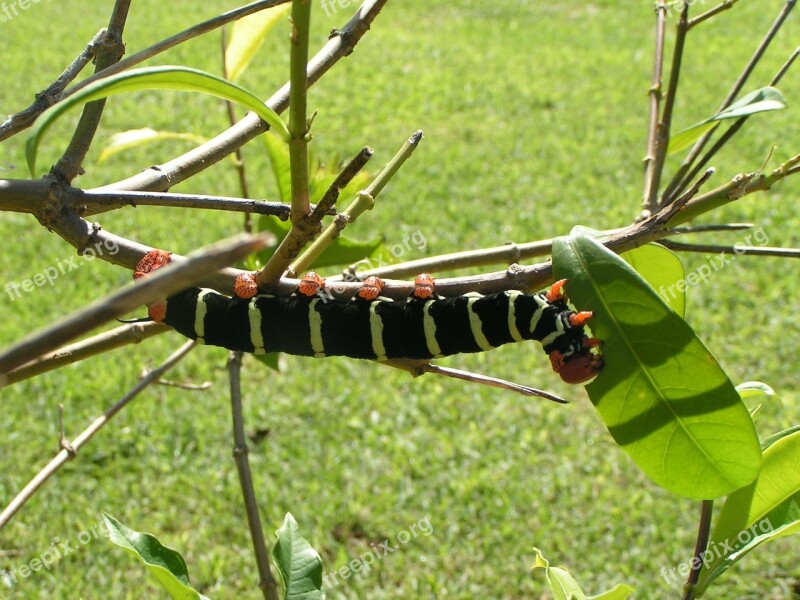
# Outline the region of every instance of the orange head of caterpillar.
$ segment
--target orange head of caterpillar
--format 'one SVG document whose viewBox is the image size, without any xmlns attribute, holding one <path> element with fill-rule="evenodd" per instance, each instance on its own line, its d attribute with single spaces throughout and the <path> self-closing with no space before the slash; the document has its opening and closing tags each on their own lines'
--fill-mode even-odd
<svg viewBox="0 0 800 600">
<path fill-rule="evenodd" d="M 315 296 L 319 291 L 325 287 L 325 280 L 315 272 L 310 271 L 303 276 L 298 287 L 298 292 L 303 295 L 309 297 Z"/>
<path fill-rule="evenodd" d="M 243 273 L 238 275 L 234 284 L 234 292 L 237 297 L 244 299 L 249 299 L 255 296 L 258 292 L 258 286 L 255 277 L 253 273 Z"/>
<path fill-rule="evenodd" d="M 370 301 L 379 297 L 384 285 L 381 279 L 376 276 L 369 276 L 363 281 L 362 286 L 357 293 L 357 296 L 362 299 Z"/>
<path fill-rule="evenodd" d="M 427 299 L 433 297 L 435 288 L 435 280 L 429 273 L 423 273 L 416 276 L 414 283 L 414 288 L 412 293 L 413 297 L 420 299 Z"/>
<path fill-rule="evenodd" d="M 148 252 L 142 258 L 136 265 L 133 276 L 136 279 L 140 278 L 166 265 L 170 262 L 171 253 L 167 251 L 155 249 Z"/>
<path fill-rule="evenodd" d="M 584 383 L 595 377 L 599 373 L 603 366 L 603 360 L 601 356 L 593 353 L 587 348 L 583 351 L 566 357 L 559 352 L 555 351 L 549 354 L 553 370 L 557 372 L 565 383 L 572 384 L 579 384 Z"/>
</svg>

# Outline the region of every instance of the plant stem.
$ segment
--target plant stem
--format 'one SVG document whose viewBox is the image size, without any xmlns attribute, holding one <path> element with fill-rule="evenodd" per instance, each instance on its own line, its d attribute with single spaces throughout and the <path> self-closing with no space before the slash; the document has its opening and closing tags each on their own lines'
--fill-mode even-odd
<svg viewBox="0 0 800 600">
<path fill-rule="evenodd" d="M 644 160 L 645 176 L 642 210 L 643 217 L 647 217 L 655 211 L 657 189 L 652 188 L 657 177 L 655 164 L 658 144 L 658 126 L 660 110 L 663 64 L 664 44 L 666 25 L 667 5 L 663 2 L 658 2 L 655 7 L 656 15 L 656 37 L 653 76 L 653 80 L 649 92 L 649 102 L 650 106 L 647 149 L 647 153 Z"/>
<path fill-rule="evenodd" d="M 248 450 L 245 437 L 240 380 L 242 361 L 242 352 L 230 352 L 228 366 L 230 382 L 232 421 L 234 444 L 233 454 L 238 473 L 255 556 L 259 575 L 259 587 L 262 591 L 265 600 L 279 600 L 277 583 L 271 572 L 269 561 L 269 554 L 267 550 L 251 473 L 248 457 Z"/>
<path fill-rule="evenodd" d="M 694 600 L 694 589 L 699 577 L 703 564 L 703 557 L 708 545 L 710 533 L 713 504 L 713 500 L 703 500 L 701 506 L 701 513 L 696 544 L 693 559 L 691 563 L 691 570 L 684 588 L 684 600 Z"/>
<path fill-rule="evenodd" d="M 291 135 L 289 147 L 291 178 L 291 222 L 297 224 L 309 214 L 308 146 L 309 130 L 307 116 L 307 94 L 308 84 L 307 67 L 309 47 L 309 38 L 311 5 L 310 0 L 293 0 L 291 16 L 292 31 L 290 38 L 290 73 L 289 118 L 288 128 Z"/>
</svg>

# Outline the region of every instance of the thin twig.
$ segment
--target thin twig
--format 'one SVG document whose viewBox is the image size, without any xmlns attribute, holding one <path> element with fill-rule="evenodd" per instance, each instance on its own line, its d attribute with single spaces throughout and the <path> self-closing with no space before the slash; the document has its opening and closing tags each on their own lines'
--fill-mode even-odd
<svg viewBox="0 0 800 600">
<path fill-rule="evenodd" d="M 649 210 L 648 215 L 658 206 L 659 189 L 668 149 L 674 104 L 676 99 L 686 38 L 689 7 L 689 3 L 684 3 L 678 23 L 672 62 L 670 70 L 670 78 L 662 115 L 657 127 L 655 150 L 655 156 L 652 169 L 652 178 L 648 189 L 649 193 L 647 204 Z"/>
<path fill-rule="evenodd" d="M 107 296 L 24 338 L 0 354 L 0 373 L 5 375 L 11 370 L 57 348 L 61 345 L 110 320 L 121 316 L 160 297 L 166 297 L 190 285 L 207 274 L 244 257 L 265 246 L 265 238 L 261 236 L 247 236 L 243 235 L 213 245 L 193 253 L 184 261 L 178 261 L 137 282 Z"/>
<path fill-rule="evenodd" d="M 695 549 L 690 571 L 687 582 L 684 586 L 684 600 L 693 600 L 695 596 L 694 591 L 701 571 L 704 563 L 703 557 L 707 547 L 709 539 L 711 524 L 713 505 L 713 500 L 703 500 L 701 506 L 701 513 Z"/>
<path fill-rule="evenodd" d="M 289 216 L 290 210 L 289 205 L 283 203 L 258 199 L 245 199 L 232 197 L 160 192 L 118 191 L 86 191 L 67 199 L 76 208 L 85 206 L 90 210 L 95 207 L 150 206 L 160 206 L 174 208 L 184 208 L 245 212 L 266 215 L 273 215 L 285 221 Z M 325 212 L 326 215 L 335 215 L 335 208 Z"/>
<path fill-rule="evenodd" d="M 688 26 L 688 30 L 711 18 L 717 14 L 733 7 L 739 0 L 724 0 L 722 3 L 697 16 L 689 21 Z"/>
<path fill-rule="evenodd" d="M 726 224 L 716 224 L 698 225 L 683 227 L 678 227 L 671 229 L 675 233 L 683 234 L 727 231 L 739 231 L 751 229 L 756 225 L 749 223 L 728 223 Z"/>
<path fill-rule="evenodd" d="M 95 56 L 97 47 L 106 36 L 106 28 L 98 32 L 84 49 L 50 86 L 37 94 L 33 103 L 25 109 L 8 117 L 4 122 L 0 123 L 0 142 L 29 127 L 41 113 L 51 106 L 58 102 L 64 90 L 80 73 L 83 69 Z"/>
<path fill-rule="evenodd" d="M 645 218 L 654 212 L 656 208 L 654 197 L 657 193 L 653 188 L 657 176 L 655 164 L 658 144 L 658 128 L 660 109 L 660 103 L 662 95 L 662 82 L 664 43 L 666 26 L 667 5 L 663 2 L 658 2 L 655 7 L 656 15 L 656 38 L 654 58 L 653 78 L 649 93 L 649 121 L 647 143 L 647 153 L 644 159 L 645 178 L 642 208 L 642 213 Z"/>
<path fill-rule="evenodd" d="M 722 111 L 730 105 L 738 95 L 756 66 L 763 56 L 772 41 L 794 7 L 796 0 L 786 0 L 785 4 L 770 28 L 761 41 L 717 111 Z M 686 175 L 695 162 L 705 146 L 713 134 L 713 129 L 700 137 L 694 145 L 670 181 L 662 195 L 662 204 L 667 204 L 677 197 L 692 178 L 687 178 Z"/>
<path fill-rule="evenodd" d="M 763 256 L 779 257 L 784 258 L 800 258 L 800 249 L 796 248 L 785 248 L 761 246 L 727 245 L 701 244 L 693 244 L 676 242 L 669 240 L 662 240 L 660 243 L 666 247 L 675 251 L 699 253 L 709 253 L 713 254 L 730 253 L 738 255 Z"/>
<path fill-rule="evenodd" d="M 271 572 L 269 561 L 269 554 L 267 550 L 251 473 L 248 457 L 248 450 L 245 437 L 240 380 L 242 361 L 242 352 L 230 352 L 228 363 L 230 386 L 234 445 L 233 454 L 239 476 L 246 512 L 251 537 L 259 575 L 259 586 L 266 600 L 279 600 L 277 583 Z"/>
<path fill-rule="evenodd" d="M 540 397 L 561 404 L 568 404 L 568 401 L 560 397 L 545 391 L 493 377 L 461 370 L 447 367 L 440 366 L 428 363 L 421 367 L 423 372 L 440 375 L 497 388 L 512 391 L 527 396 Z"/>
<path fill-rule="evenodd" d="M 57 176 L 61 181 L 70 182 L 77 176 L 83 174 L 82 164 L 96 134 L 105 105 L 105 98 L 88 103 L 84 106 L 77 125 L 66 150 L 62 156 L 52 168 L 51 173 Z M 116 0 L 109 23 L 106 35 L 95 56 L 95 74 L 118 62 L 124 53 L 123 32 L 129 9 L 131 0 Z"/>
<path fill-rule="evenodd" d="M 62 347 L 46 355 L 42 356 L 11 371 L 7 375 L 7 385 L 18 382 L 109 351 L 130 344 L 136 344 L 147 338 L 170 331 L 170 327 L 154 322 L 127 324 L 86 339 L 71 345 Z"/>
<path fill-rule="evenodd" d="M 0 530 L 4 527 L 22 507 L 44 484 L 53 475 L 67 462 L 76 456 L 77 452 L 122 409 L 145 388 L 156 381 L 186 355 L 195 345 L 195 341 L 188 341 L 175 352 L 167 358 L 162 365 L 146 374 L 134 388 L 96 419 L 82 432 L 57 454 L 12 500 L 0 515 Z"/>
</svg>

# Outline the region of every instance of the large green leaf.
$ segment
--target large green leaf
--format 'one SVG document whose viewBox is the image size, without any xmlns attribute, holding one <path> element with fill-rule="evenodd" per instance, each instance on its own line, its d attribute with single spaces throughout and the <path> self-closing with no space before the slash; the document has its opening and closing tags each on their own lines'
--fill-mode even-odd
<svg viewBox="0 0 800 600">
<path fill-rule="evenodd" d="M 241 87 L 214 75 L 199 70 L 176 66 L 160 66 L 131 70 L 96 81 L 51 107 L 36 120 L 29 133 L 26 146 L 26 156 L 31 175 L 35 178 L 35 166 L 38 147 L 44 134 L 54 122 L 70 108 L 120 93 L 151 89 L 166 89 L 201 92 L 235 102 L 253 111 L 261 118 L 269 124 L 273 131 L 285 140 L 291 138 L 286 125 L 275 112 L 260 100 L 256 95 Z"/>
<path fill-rule="evenodd" d="M 714 358 L 685 321 L 667 306 L 654 290 L 626 263 L 595 240 L 584 236 L 554 239 L 553 252 L 555 278 L 569 278 L 567 292 L 579 308 L 593 310 L 595 317 L 591 323 L 594 334 L 603 341 L 604 369 L 587 388 L 587 392 L 614 439 L 649 476 L 671 492 L 696 499 L 717 498 L 752 482 L 758 474 L 761 458 L 759 443 L 753 423 L 735 388 Z"/>
<path fill-rule="evenodd" d="M 291 514 L 287 512 L 283 524 L 276 532 L 277 540 L 272 552 L 274 560 L 281 574 L 284 585 L 284 600 L 320 600 L 324 598 L 324 593 L 322 589 L 322 562 L 319 555 L 300 534 L 298 525 Z"/>
<path fill-rule="evenodd" d="M 791 433 L 782 432 L 772 444 L 764 451 L 761 471 L 756 481 L 730 495 L 723 505 L 710 540 L 706 557 L 710 559 L 703 567 L 697 589 L 699 595 L 707 589 L 709 583 L 762 543 L 800 532 L 800 432 L 794 427 Z"/>
<path fill-rule="evenodd" d="M 624 253 L 620 256 L 632 266 L 677 314 L 683 317 L 685 316 L 685 271 L 683 264 L 678 256 L 670 250 L 656 243 L 650 243 Z M 680 282 L 684 282 L 682 286 Z"/>
<path fill-rule="evenodd" d="M 104 520 L 109 532 L 110 541 L 128 551 L 144 563 L 150 573 L 175 600 L 209 600 L 191 587 L 185 562 L 182 556 L 176 551 L 164 546 L 152 534 L 142 533 L 130 529 L 107 513 L 103 513 Z"/>
<path fill-rule="evenodd" d="M 233 25 L 230 37 L 225 52 L 225 63 L 227 76 L 232 81 L 237 81 L 247 68 L 254 57 L 263 44 L 268 33 L 285 15 L 292 6 L 289 3 L 272 7 L 247 16 L 239 20 Z"/>
<path fill-rule="evenodd" d="M 759 113 L 782 109 L 786 108 L 786 100 L 780 91 L 773 87 L 768 86 L 751 92 L 718 113 L 707 119 L 671 136 L 668 146 L 668 153 L 670 154 L 678 152 L 688 147 L 707 132 L 718 126 L 719 122 L 723 120 L 744 117 Z"/>
</svg>

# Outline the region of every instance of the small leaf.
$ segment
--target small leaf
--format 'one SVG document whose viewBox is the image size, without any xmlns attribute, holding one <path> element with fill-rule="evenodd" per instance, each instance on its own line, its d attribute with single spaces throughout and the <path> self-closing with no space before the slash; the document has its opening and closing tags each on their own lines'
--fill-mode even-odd
<svg viewBox="0 0 800 600">
<path fill-rule="evenodd" d="M 377 238 L 366 241 L 359 241 L 340 235 L 310 267 L 317 269 L 326 267 L 351 264 L 378 254 L 379 250 L 383 248 L 383 238 Z M 274 233 L 277 239 L 282 240 L 291 227 L 289 223 L 272 216 L 263 216 L 259 219 L 258 232 L 268 231 Z M 277 242 L 258 253 L 258 258 L 264 264 L 278 247 L 279 243 Z"/>
<path fill-rule="evenodd" d="M 272 552 L 274 560 L 282 576 L 284 585 L 284 600 L 320 600 L 325 597 L 322 588 L 322 562 L 319 555 L 300 534 L 298 526 L 293 516 L 288 512 L 282 525 L 276 532 L 277 540 Z"/>
<path fill-rule="evenodd" d="M 98 159 L 98 163 L 102 163 L 109 158 L 117 154 L 139 146 L 165 140 L 182 140 L 189 141 L 198 145 L 205 143 L 208 138 L 192 133 L 185 133 L 166 131 L 157 131 L 150 128 L 144 128 L 140 129 L 130 130 L 113 134 L 108 143 L 103 149 Z"/>
<path fill-rule="evenodd" d="M 665 247 L 655 243 L 650 243 L 644 246 L 626 252 L 620 255 L 629 264 L 633 267 L 675 312 L 683 318 L 685 315 L 685 270 L 683 264 L 677 255 Z M 683 286 L 678 282 L 684 282 Z"/>
<path fill-rule="evenodd" d="M 277 352 L 270 352 L 265 354 L 253 354 L 253 356 L 256 360 L 264 365 L 268 368 L 276 372 L 280 372 L 280 359 L 281 353 Z"/>
<path fill-rule="evenodd" d="M 586 596 L 578 584 L 568 571 L 562 568 L 554 567 L 550 567 L 548 562 L 538 548 L 534 548 L 536 555 L 533 568 L 540 568 L 544 569 L 547 582 L 555 600 L 568 600 L 572 599 L 581 600 L 586 600 Z"/>
<path fill-rule="evenodd" d="M 200 92 L 223 98 L 240 104 L 253 111 L 262 119 L 268 123 L 274 132 L 285 140 L 291 139 L 285 124 L 278 115 L 255 95 L 243 88 L 216 76 L 199 70 L 176 66 L 160 66 L 131 70 L 102 79 L 86 86 L 42 113 L 31 128 L 26 142 L 26 158 L 32 177 L 35 177 L 35 166 L 38 147 L 44 134 L 55 121 L 69 108 L 120 93 L 151 89 L 164 89 Z"/>
<path fill-rule="evenodd" d="M 533 548 L 536 554 L 532 568 L 544 570 L 546 579 L 555 600 L 625 600 L 633 593 L 633 589 L 625 584 L 618 584 L 610 590 L 599 595 L 587 598 L 577 582 L 566 569 L 559 567 L 550 567 L 549 562 L 538 548 Z"/>
<path fill-rule="evenodd" d="M 708 546 L 707 555 L 712 559 L 703 567 L 698 584 L 698 594 L 704 592 L 708 585 L 738 561 L 762 543 L 800 532 L 800 430 L 794 427 L 792 432 L 781 432 L 763 453 L 763 464 L 758 478 L 751 484 L 733 493 L 726 499 L 718 518 Z"/>
<path fill-rule="evenodd" d="M 587 597 L 587 600 L 627 600 L 634 593 L 634 589 L 630 586 L 626 584 L 617 584 L 611 590 L 596 596 Z"/>
<path fill-rule="evenodd" d="M 274 136 L 260 136 L 266 148 L 275 181 L 278 188 L 280 201 L 286 204 L 291 204 L 291 172 L 288 146 L 275 138 Z"/>
<path fill-rule="evenodd" d="M 759 113 L 782 109 L 786 108 L 786 101 L 779 89 L 768 86 L 751 92 L 713 116 L 672 136 L 669 141 L 668 153 L 672 154 L 684 149 L 693 143 L 708 131 L 716 127 L 721 120 L 745 117 Z"/>
<path fill-rule="evenodd" d="M 774 391 L 769 385 L 756 381 L 751 381 L 749 382 L 745 382 L 736 386 L 736 389 L 740 396 L 744 400 L 752 400 L 755 398 L 759 401 L 769 401 L 780 400 L 779 396 Z"/>
<path fill-rule="evenodd" d="M 753 482 L 759 471 L 761 454 L 755 428 L 746 408 L 728 377 L 685 321 L 668 307 L 653 289 L 626 263 L 595 240 L 585 237 L 554 239 L 553 258 L 555 278 L 569 278 L 567 290 L 571 299 L 581 310 L 593 310 L 592 331 L 603 343 L 604 370 L 585 389 L 613 437 L 639 467 L 659 484 L 676 494 L 696 499 L 716 498 Z"/>
<path fill-rule="evenodd" d="M 230 37 L 225 52 L 225 64 L 227 77 L 232 81 L 238 80 L 247 68 L 254 57 L 263 44 L 268 33 L 284 16 L 292 5 L 283 4 L 247 16 L 240 19 L 233 25 Z"/>
<path fill-rule="evenodd" d="M 150 573 L 164 588 L 169 593 L 171 598 L 178 600 L 209 600 L 191 587 L 185 561 L 179 553 L 163 545 L 151 534 L 141 533 L 130 529 L 107 513 L 102 513 L 109 532 L 109 538 L 111 542 L 123 548 L 135 556 L 144 563 Z"/>
</svg>

